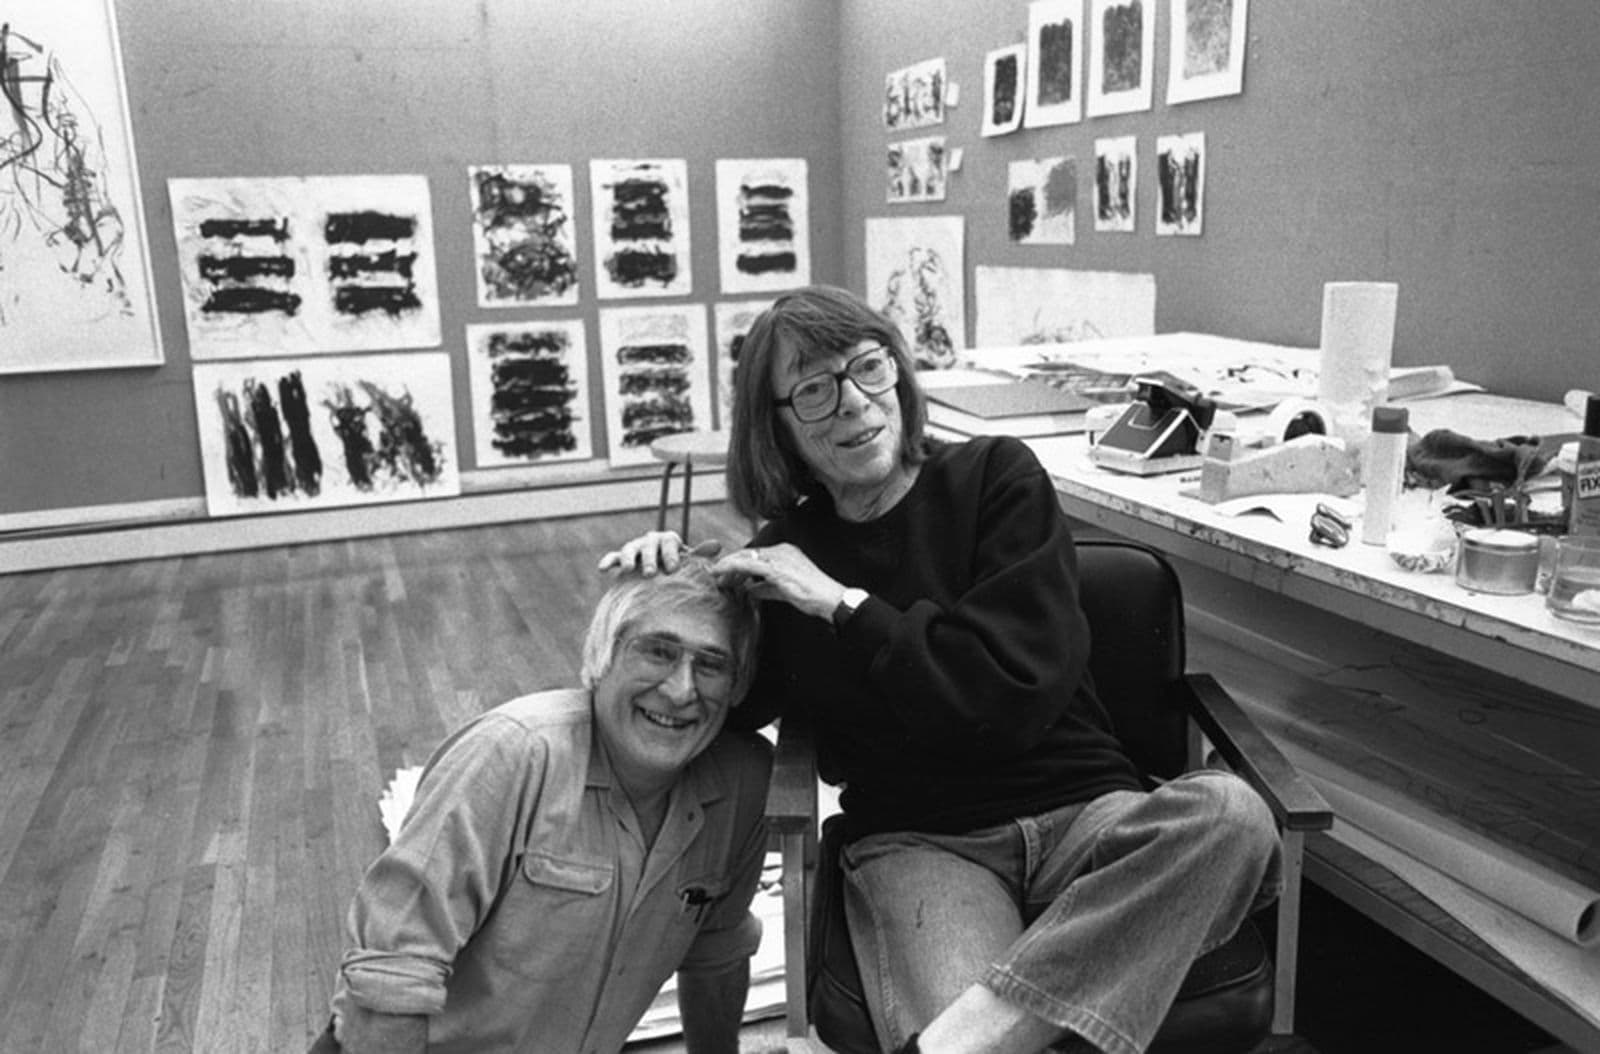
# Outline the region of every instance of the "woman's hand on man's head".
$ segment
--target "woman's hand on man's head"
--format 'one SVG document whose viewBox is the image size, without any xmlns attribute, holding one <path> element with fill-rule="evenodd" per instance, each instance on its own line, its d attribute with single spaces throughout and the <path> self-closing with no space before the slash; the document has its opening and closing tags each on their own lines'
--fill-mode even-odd
<svg viewBox="0 0 1600 1054">
<path fill-rule="evenodd" d="M 627 542 L 617 549 L 607 553 L 599 560 L 598 569 L 620 574 L 634 572 L 650 576 L 658 572 L 673 573 L 678 569 L 685 555 L 714 556 L 721 550 L 721 543 L 714 540 L 705 541 L 689 548 L 674 531 L 650 531 Z"/>
<path fill-rule="evenodd" d="M 820 569 L 798 548 L 789 542 L 758 548 L 747 547 L 736 550 L 718 560 L 712 570 L 719 576 L 737 577 L 757 599 L 779 601 L 791 605 L 801 612 L 818 618 L 829 619 L 839 602 L 844 586 Z"/>
</svg>

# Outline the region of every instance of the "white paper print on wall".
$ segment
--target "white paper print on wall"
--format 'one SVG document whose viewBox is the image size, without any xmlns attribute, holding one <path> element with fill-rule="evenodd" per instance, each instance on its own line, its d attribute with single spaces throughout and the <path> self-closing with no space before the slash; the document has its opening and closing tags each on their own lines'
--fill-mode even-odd
<svg viewBox="0 0 1600 1054">
<path fill-rule="evenodd" d="M 718 429 L 727 430 L 731 426 L 734 398 L 734 383 L 733 374 L 739 358 L 744 337 L 758 316 L 771 305 L 772 301 L 737 301 L 715 303 L 714 308 L 716 354 L 716 400 L 718 411 Z"/>
<path fill-rule="evenodd" d="M 1128 136 L 1095 140 L 1094 229 L 1098 232 L 1133 232 L 1136 224 L 1137 166 L 1136 137 Z"/>
<path fill-rule="evenodd" d="M 1148 111 L 1152 104 L 1152 89 L 1155 0 L 1089 0 L 1089 61 L 1086 112 L 1089 117 Z"/>
<path fill-rule="evenodd" d="M 976 348 L 1002 347 L 1076 341 L 1106 337 L 1145 336 L 1154 333 L 1156 284 L 1153 274 L 1087 271 L 1059 268 L 980 267 L 975 267 Z"/>
<path fill-rule="evenodd" d="M 476 465 L 480 468 L 587 459 L 593 456 L 589 410 L 588 362 L 584 326 L 580 319 L 517 323 L 468 325 L 466 329 Z"/>
<path fill-rule="evenodd" d="M 1008 235 L 1010 241 L 1020 244 L 1073 244 L 1075 240 L 1076 208 L 1078 192 L 1077 162 L 1072 156 L 1008 162 Z"/>
<path fill-rule="evenodd" d="M 692 291 L 689 205 L 686 161 L 679 159 L 660 160 L 591 160 L 590 169 L 595 250 L 594 257 L 597 296 L 602 299 L 687 295 Z"/>
<path fill-rule="evenodd" d="M 1024 124 L 1028 129 L 1078 122 L 1082 115 L 1081 89 L 1083 44 L 1082 37 L 1083 0 L 1037 0 L 1029 5 L 1028 49 L 1026 69 L 1028 87 L 1024 111 Z"/>
<path fill-rule="evenodd" d="M 865 239 L 867 301 L 884 312 L 898 325 L 919 368 L 944 368 L 954 365 L 957 350 L 965 347 L 964 220 L 959 215 L 909 218 L 867 218 Z"/>
<path fill-rule="evenodd" d="M 1241 93 L 1246 52 L 1248 0 L 1170 0 L 1171 40 L 1169 44 L 1168 105 Z"/>
<path fill-rule="evenodd" d="M 128 119 L 113 5 L 107 0 L 85 0 L 67 5 L 53 0 L 6 0 L 0 19 L 0 175 L 0 374 L 157 365 L 163 361 L 131 130 Z"/>
<path fill-rule="evenodd" d="M 946 66 L 944 58 L 935 58 L 886 74 L 884 109 L 884 126 L 890 133 L 942 124 L 945 119 L 946 95 Z"/>
<path fill-rule="evenodd" d="M 991 51 L 985 57 L 985 105 L 980 133 L 985 137 L 1009 134 L 1022 126 L 1025 82 L 1026 44 L 1017 44 Z"/>
<path fill-rule="evenodd" d="M 942 201 L 946 198 L 947 166 L 946 140 L 944 136 L 933 136 L 890 143 L 887 148 L 887 203 L 898 203 Z"/>
<path fill-rule="evenodd" d="M 342 176 L 245 179 L 174 179 L 169 181 L 191 357 L 197 360 L 438 346 L 441 338 L 428 182 L 424 176 Z"/>
<path fill-rule="evenodd" d="M 711 427 L 711 377 L 707 353 L 706 314 L 703 305 L 602 308 L 599 318 L 610 465 L 625 466 L 652 462 L 650 443 L 661 436 Z"/>
<path fill-rule="evenodd" d="M 723 159 L 716 161 L 720 274 L 723 294 L 776 291 L 810 284 L 809 207 L 805 159 Z"/>
<path fill-rule="evenodd" d="M 193 377 L 208 512 L 213 516 L 373 504 L 453 495 L 459 492 L 449 357 L 445 352 L 208 363 L 196 364 Z"/>
<path fill-rule="evenodd" d="M 569 306 L 579 302 L 572 168 L 563 164 L 472 165 L 469 169 L 478 307 Z"/>
<path fill-rule="evenodd" d="M 1205 173 L 1205 133 L 1183 134 L 1157 137 L 1157 192 L 1156 235 L 1202 235 Z"/>
</svg>

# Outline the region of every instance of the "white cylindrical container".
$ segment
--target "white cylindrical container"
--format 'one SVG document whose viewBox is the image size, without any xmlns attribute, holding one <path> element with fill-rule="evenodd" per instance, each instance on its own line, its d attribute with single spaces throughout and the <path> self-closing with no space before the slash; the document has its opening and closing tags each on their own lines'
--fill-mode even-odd
<svg viewBox="0 0 1600 1054">
<path fill-rule="evenodd" d="M 1362 521 L 1361 538 L 1365 544 L 1385 545 L 1393 526 L 1394 512 L 1403 484 L 1408 438 L 1408 411 L 1403 407 L 1379 406 L 1372 411 L 1370 436 L 1364 453 L 1363 470 L 1366 504 Z"/>
<path fill-rule="evenodd" d="M 1391 362 L 1398 293 L 1397 284 L 1378 282 L 1331 282 L 1324 286 L 1317 399 L 1331 415 L 1329 434 L 1344 440 L 1349 450 L 1358 451 L 1365 445 L 1372 410 L 1387 400 L 1388 376 Z"/>
</svg>

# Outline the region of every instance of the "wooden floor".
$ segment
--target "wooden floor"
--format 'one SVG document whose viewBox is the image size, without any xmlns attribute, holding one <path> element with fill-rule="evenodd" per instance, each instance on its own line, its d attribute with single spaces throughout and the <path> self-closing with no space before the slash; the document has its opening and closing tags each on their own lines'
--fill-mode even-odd
<svg viewBox="0 0 1600 1054">
<path fill-rule="evenodd" d="M 385 842 L 375 801 L 394 768 L 421 762 L 450 727 L 517 694 L 576 683 L 580 636 L 606 579 L 593 570 L 600 552 L 652 525 L 655 514 L 643 512 L 45 572 L 0 576 L 0 1052 L 280 1052 L 302 1050 L 322 1024 L 340 947 L 343 912 L 359 875 Z M 696 534 L 743 541 L 743 523 L 719 506 L 695 511 Z"/>
<path fill-rule="evenodd" d="M 575 682 L 580 633 L 606 580 L 592 569 L 600 552 L 654 524 L 653 512 L 603 516 L 0 577 L 0 1054 L 47 1052 L 299 1052 L 324 1024 L 348 897 L 385 839 L 374 802 L 394 768 L 422 761 L 449 727 L 514 695 Z M 1517 1022 L 1485 1021 L 1485 998 L 1337 904 L 1313 895 L 1302 935 L 1300 1030 L 1321 1054 L 1400 1054 L 1435 1049 L 1537 1050 L 1550 1041 Z M 699 506 L 695 533 L 737 545 L 747 528 L 722 506 Z M 743 1049 L 764 1054 L 778 1045 L 780 1022 L 747 1028 Z M 669 1039 L 639 1054 L 681 1054 Z"/>
</svg>

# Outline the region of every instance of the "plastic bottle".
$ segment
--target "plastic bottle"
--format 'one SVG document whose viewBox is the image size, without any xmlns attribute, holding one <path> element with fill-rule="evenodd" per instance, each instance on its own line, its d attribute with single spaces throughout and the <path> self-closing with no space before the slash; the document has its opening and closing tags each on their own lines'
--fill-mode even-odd
<svg viewBox="0 0 1600 1054">
<path fill-rule="evenodd" d="M 1587 402 L 1583 434 L 1578 441 L 1574 466 L 1573 487 L 1569 516 L 1568 533 L 1573 535 L 1600 536 L 1600 394 L 1589 394 Z"/>
<path fill-rule="evenodd" d="M 1366 544 L 1385 545 L 1393 524 L 1395 508 L 1403 485 L 1408 436 L 1408 412 L 1404 407 L 1378 406 L 1373 409 L 1371 417 L 1371 434 L 1365 448 L 1363 473 L 1366 495 L 1366 505 L 1361 528 L 1361 540 Z"/>
</svg>

